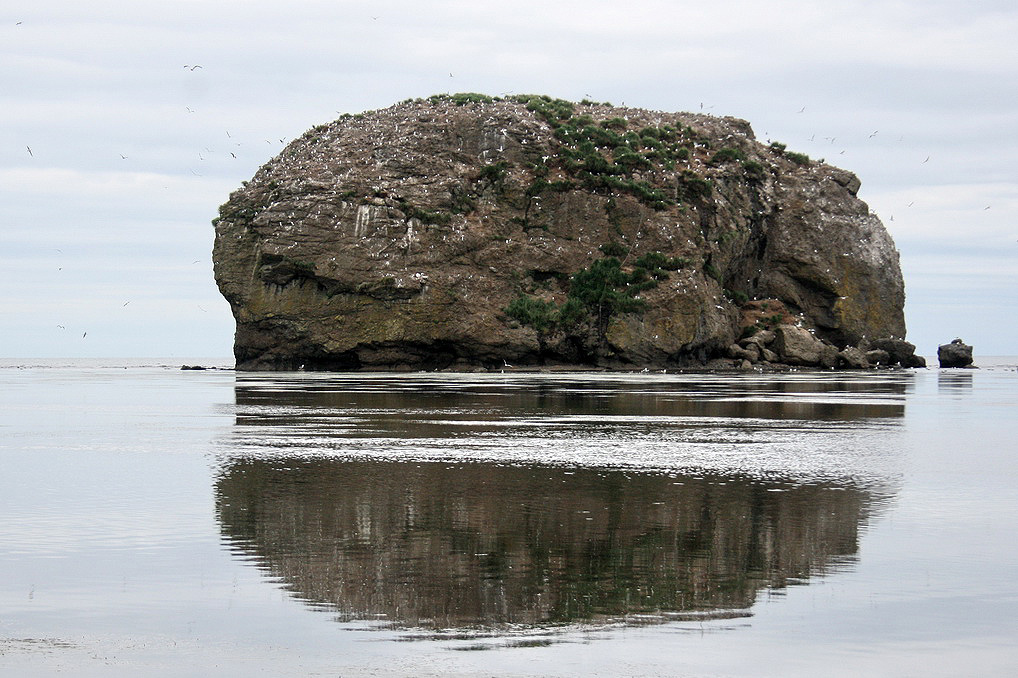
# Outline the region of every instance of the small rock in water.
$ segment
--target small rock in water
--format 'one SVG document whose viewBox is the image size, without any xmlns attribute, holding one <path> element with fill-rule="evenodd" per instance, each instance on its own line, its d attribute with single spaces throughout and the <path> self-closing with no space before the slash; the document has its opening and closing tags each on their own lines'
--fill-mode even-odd
<svg viewBox="0 0 1018 678">
<path fill-rule="evenodd" d="M 965 344 L 959 337 L 950 343 L 938 347 L 938 360 L 941 368 L 962 367 L 971 367 L 973 362 L 972 347 Z"/>
<path fill-rule="evenodd" d="M 180 369 L 183 370 L 206 370 L 207 368 L 203 366 L 197 365 L 182 365 Z"/>
</svg>

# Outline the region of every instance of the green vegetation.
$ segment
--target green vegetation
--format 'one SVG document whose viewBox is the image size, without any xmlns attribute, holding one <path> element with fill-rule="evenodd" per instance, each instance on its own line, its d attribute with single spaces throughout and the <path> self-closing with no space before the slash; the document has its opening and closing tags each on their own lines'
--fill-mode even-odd
<svg viewBox="0 0 1018 678">
<path fill-rule="evenodd" d="M 655 209 L 663 209 L 673 203 L 662 190 L 654 188 L 646 181 L 629 180 L 609 175 L 586 172 L 581 175 L 582 185 L 589 190 L 596 193 L 604 193 L 616 190 L 630 193 Z"/>
<path fill-rule="evenodd" d="M 647 180 L 633 178 L 633 173 L 658 169 L 674 171 L 677 162 L 687 161 L 691 154 L 690 141 L 695 135 L 690 128 L 683 129 L 671 125 L 647 126 L 639 130 L 629 130 L 629 121 L 618 116 L 597 122 L 588 114 L 574 115 L 575 105 L 570 102 L 541 95 L 518 95 L 509 99 L 523 104 L 551 126 L 554 138 L 562 144 L 558 150 L 557 164 L 577 181 L 558 185 L 559 189 L 581 186 L 593 192 L 605 194 L 616 192 L 628 193 L 655 209 L 663 209 L 677 202 L 667 189 L 653 186 Z M 553 184 L 535 181 L 528 190 L 528 196 L 536 196 Z M 548 173 L 545 169 L 535 177 L 542 178 Z"/>
<path fill-rule="evenodd" d="M 707 205 L 713 193 L 713 184 L 687 166 L 695 148 L 709 149 L 709 139 L 688 126 L 667 124 L 647 125 L 637 129 L 625 118 L 617 116 L 599 120 L 572 102 L 543 95 L 525 94 L 498 98 L 476 93 L 435 94 L 427 100 L 433 103 L 448 102 L 458 105 L 507 101 L 521 104 L 550 126 L 557 144 L 552 155 L 532 164 L 533 180 L 522 190 L 525 201 L 523 216 L 515 219 L 526 228 L 532 228 L 530 221 L 535 201 L 541 194 L 581 189 L 607 196 L 627 193 L 653 209 L 662 210 L 680 203 Z M 745 152 L 737 148 L 725 147 L 714 153 L 708 162 L 716 167 L 738 162 L 748 180 L 760 180 L 767 171 L 761 163 L 747 159 Z M 482 167 L 476 180 L 509 193 L 511 187 L 503 185 L 512 169 L 505 160 Z M 451 207 L 453 213 L 465 213 L 475 208 L 478 191 L 467 187 Z M 784 146 L 775 141 L 771 149 L 783 154 Z M 662 177 L 665 172 L 674 177 L 678 173 L 670 186 Z M 550 180 L 553 168 L 560 173 L 558 180 Z M 594 106 L 599 104 L 585 100 L 581 105 Z M 429 223 L 437 223 L 435 214 L 431 214 Z M 798 156 L 788 154 L 796 162 Z"/>
<path fill-rule="evenodd" d="M 713 191 L 713 186 L 709 180 L 704 179 L 691 170 L 684 170 L 677 179 L 677 186 L 679 199 L 690 202 L 702 202 L 709 198 Z"/>
<path fill-rule="evenodd" d="M 810 157 L 806 154 L 788 151 L 784 152 L 784 156 L 793 162 L 799 165 L 808 165 L 811 161 Z"/>
<path fill-rule="evenodd" d="M 589 268 L 582 269 L 571 276 L 568 305 L 570 301 L 577 302 L 582 309 L 595 320 L 599 338 L 603 337 L 610 319 L 620 313 L 630 313 L 644 310 L 647 303 L 643 300 L 636 297 L 639 293 L 656 285 L 656 281 L 649 280 L 643 272 L 623 272 L 620 259 L 609 256 L 594 261 Z"/>
<path fill-rule="evenodd" d="M 504 310 L 506 315 L 524 325 L 534 328 L 540 337 L 544 336 L 555 327 L 558 321 L 558 308 L 554 302 L 544 301 L 535 297 L 524 295 L 519 295 Z"/>
<path fill-rule="evenodd" d="M 745 161 L 745 155 L 741 150 L 733 148 L 727 147 L 719 150 L 714 154 L 710 160 L 710 164 L 715 165 L 720 165 L 728 162 Z"/>
<path fill-rule="evenodd" d="M 525 294 L 519 295 L 503 310 L 508 317 L 535 330 L 542 351 L 551 335 L 561 332 L 569 336 L 580 337 L 586 332 L 593 332 L 598 345 L 604 346 L 609 323 L 617 314 L 642 313 L 646 308 L 646 301 L 639 297 L 640 293 L 657 286 L 661 280 L 667 279 L 670 271 L 678 270 L 689 263 L 686 259 L 667 256 L 659 252 L 650 252 L 636 258 L 630 266 L 625 266 L 620 258 L 629 256 L 629 249 L 619 243 L 609 242 L 598 247 L 604 256 L 569 277 L 569 287 L 566 301 L 560 305 Z"/>
<path fill-rule="evenodd" d="M 783 143 L 774 141 L 770 143 L 769 147 L 775 154 L 782 155 L 793 162 L 800 165 L 807 165 L 812 161 L 806 154 L 787 151 L 787 146 Z"/>
<path fill-rule="evenodd" d="M 480 171 L 479 176 L 479 180 L 485 181 L 492 185 L 502 182 L 508 174 L 508 170 L 510 166 L 508 162 L 504 161 L 500 161 L 484 166 Z"/>
<path fill-rule="evenodd" d="M 629 253 L 629 249 L 623 245 L 614 242 L 610 242 L 601 245 L 597 248 L 606 256 L 621 257 L 625 256 Z"/>
<path fill-rule="evenodd" d="M 689 260 L 681 257 L 668 257 L 656 251 L 645 254 L 634 261 L 634 265 L 645 270 L 655 278 L 659 280 L 666 279 L 669 271 L 676 271 L 689 265 Z"/>
<path fill-rule="evenodd" d="M 472 103 L 491 103 L 497 99 L 484 94 L 476 93 L 457 93 L 455 94 L 438 94 L 428 97 L 428 101 L 432 103 L 450 102 L 456 105 L 460 106 Z"/>
<path fill-rule="evenodd" d="M 553 98 L 546 95 L 515 95 L 511 100 L 524 104 L 526 108 L 541 117 L 553 127 L 557 127 L 564 121 L 569 119 L 574 114 L 574 103 L 565 100 Z"/>
<path fill-rule="evenodd" d="M 447 212 L 429 211 L 411 204 L 402 198 L 395 198 L 402 212 L 406 215 L 407 219 L 416 219 L 424 224 L 433 225 L 440 225 L 444 226 L 450 223 L 452 215 Z"/>
<path fill-rule="evenodd" d="M 451 214 L 444 212 L 430 211 L 419 208 L 410 205 L 406 215 L 410 218 L 416 218 L 425 224 L 434 225 L 448 225 L 451 220 Z"/>
<path fill-rule="evenodd" d="M 766 173 L 766 168 L 761 163 L 751 160 L 742 162 L 743 169 L 748 177 L 752 179 L 762 179 Z"/>
<path fill-rule="evenodd" d="M 726 288 L 723 291 L 724 296 L 730 301 L 740 306 L 748 301 L 749 298 L 747 294 L 738 290 L 733 291 Z"/>
<path fill-rule="evenodd" d="M 450 189 L 450 209 L 452 213 L 459 214 L 467 214 L 476 209 L 476 196 L 468 187 L 454 187 Z"/>
</svg>

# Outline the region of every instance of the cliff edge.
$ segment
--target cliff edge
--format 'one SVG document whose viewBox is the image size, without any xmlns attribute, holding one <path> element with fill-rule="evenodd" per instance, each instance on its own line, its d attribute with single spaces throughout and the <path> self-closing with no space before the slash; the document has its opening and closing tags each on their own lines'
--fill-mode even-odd
<svg viewBox="0 0 1018 678">
<path fill-rule="evenodd" d="M 880 221 L 857 196 L 859 181 L 853 174 L 790 151 L 780 143 L 761 144 L 744 120 L 687 113 L 665 113 L 584 101 L 576 104 L 544 96 L 493 98 L 475 93 L 407 101 L 386 109 L 341 117 L 297 138 L 230 196 L 215 219 L 214 272 L 237 321 L 235 349 L 238 369 L 382 369 L 555 364 L 616 367 L 698 365 L 717 357 L 805 364 L 783 347 L 794 333 L 836 354 L 884 337 L 904 339 L 904 287 L 895 246 Z"/>
</svg>

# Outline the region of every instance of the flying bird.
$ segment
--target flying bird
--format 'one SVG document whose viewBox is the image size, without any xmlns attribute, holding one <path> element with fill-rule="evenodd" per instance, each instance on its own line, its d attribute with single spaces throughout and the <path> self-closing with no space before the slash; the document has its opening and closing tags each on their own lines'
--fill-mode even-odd
<svg viewBox="0 0 1018 678">
<path fill-rule="evenodd" d="M 31 146 L 26 146 L 26 148 L 28 152 L 31 157 L 34 157 L 34 155 L 30 147 Z"/>
<path fill-rule="evenodd" d="M 878 134 L 878 131 L 875 131 L 869 135 L 869 138 L 872 138 Z"/>
<path fill-rule="evenodd" d="M 204 68 L 200 65 L 196 65 L 192 66 L 188 65 L 184 65 L 184 68 L 193 71 L 199 68 Z"/>
<path fill-rule="evenodd" d="M 930 156 L 925 157 L 927 158 L 920 164 L 924 164 L 926 163 L 930 160 Z"/>
</svg>

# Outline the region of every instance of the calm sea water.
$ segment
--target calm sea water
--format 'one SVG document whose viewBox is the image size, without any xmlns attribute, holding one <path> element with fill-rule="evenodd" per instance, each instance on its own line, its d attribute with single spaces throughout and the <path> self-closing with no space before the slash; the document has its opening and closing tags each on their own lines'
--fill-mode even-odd
<svg viewBox="0 0 1018 678">
<path fill-rule="evenodd" d="M 1018 664 L 1018 451 L 1012 430 L 1018 419 L 1018 359 L 983 359 L 981 369 L 763 375 L 588 374 L 236 374 L 230 370 L 179 371 L 179 361 L 0 362 L 0 674 L 100 676 L 915 676 L 1012 675 Z"/>
</svg>

